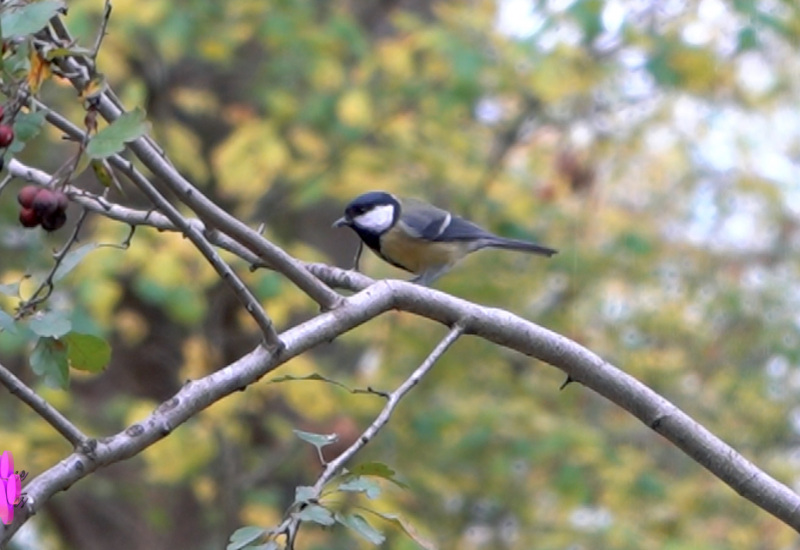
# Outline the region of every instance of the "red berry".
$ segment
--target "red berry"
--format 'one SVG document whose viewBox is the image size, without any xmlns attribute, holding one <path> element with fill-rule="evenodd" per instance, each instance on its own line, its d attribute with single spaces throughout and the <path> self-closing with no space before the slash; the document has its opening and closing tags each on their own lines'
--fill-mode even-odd
<svg viewBox="0 0 800 550">
<path fill-rule="evenodd" d="M 26 208 L 30 208 L 37 193 L 39 192 L 41 188 L 35 185 L 27 185 L 20 190 L 17 197 L 18 201 L 20 205 Z"/>
<path fill-rule="evenodd" d="M 54 212 L 42 218 L 41 221 L 42 228 L 49 232 L 55 231 L 62 227 L 65 223 L 67 219 L 66 213 L 62 210 L 59 209 Z"/>
<path fill-rule="evenodd" d="M 66 210 L 68 204 L 68 200 L 66 195 L 61 191 L 55 191 L 54 193 L 56 197 L 56 203 L 59 210 Z"/>
<path fill-rule="evenodd" d="M 21 209 L 19 216 L 19 220 L 22 226 L 28 228 L 33 228 L 40 224 L 39 217 L 33 209 L 25 207 Z"/>
<path fill-rule="evenodd" d="M 0 147 L 6 147 L 12 143 L 14 138 L 14 134 L 13 129 L 9 126 L 4 124 L 0 124 Z"/>
<path fill-rule="evenodd" d="M 31 207 L 39 216 L 41 218 L 51 215 L 59 209 L 57 193 L 47 188 L 40 188 L 33 200 Z"/>
</svg>

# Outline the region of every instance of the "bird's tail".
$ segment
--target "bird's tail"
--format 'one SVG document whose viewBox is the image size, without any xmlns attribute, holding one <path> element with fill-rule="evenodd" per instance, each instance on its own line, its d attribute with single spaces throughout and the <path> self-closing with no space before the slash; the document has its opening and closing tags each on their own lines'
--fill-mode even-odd
<svg viewBox="0 0 800 550">
<path fill-rule="evenodd" d="M 481 248 L 486 247 L 521 251 L 549 257 L 559 252 L 555 249 L 536 244 L 526 241 L 493 236 L 491 239 L 487 239 Z"/>
</svg>

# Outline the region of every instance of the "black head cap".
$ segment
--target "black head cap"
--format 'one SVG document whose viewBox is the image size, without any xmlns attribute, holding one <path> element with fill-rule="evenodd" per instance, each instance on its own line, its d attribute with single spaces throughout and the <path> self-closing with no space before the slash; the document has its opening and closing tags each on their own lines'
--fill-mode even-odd
<svg viewBox="0 0 800 550">
<path fill-rule="evenodd" d="M 390 205 L 394 205 L 399 213 L 399 202 L 394 196 L 386 192 L 380 191 L 371 191 L 358 196 L 349 203 L 345 210 L 345 215 L 347 219 L 352 219 L 371 210 L 377 206 Z"/>
</svg>

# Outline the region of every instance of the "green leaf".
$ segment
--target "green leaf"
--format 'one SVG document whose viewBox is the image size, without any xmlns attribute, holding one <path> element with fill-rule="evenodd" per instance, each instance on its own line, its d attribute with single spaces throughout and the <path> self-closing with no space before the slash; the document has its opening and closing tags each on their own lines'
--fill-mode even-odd
<svg viewBox="0 0 800 550">
<path fill-rule="evenodd" d="M 30 68 L 30 48 L 27 41 L 23 41 L 13 50 L 10 55 L 2 59 L 2 67 L 4 75 L 12 78 L 25 78 Z"/>
<path fill-rule="evenodd" d="M 376 545 L 382 544 L 385 540 L 385 536 L 374 528 L 359 514 L 353 514 L 345 516 L 336 514 L 335 519 L 343 525 L 351 529 L 370 542 Z"/>
<path fill-rule="evenodd" d="M 87 254 L 99 246 L 95 243 L 88 243 L 78 248 L 71 251 L 66 255 L 57 269 L 53 277 L 53 281 L 57 282 L 61 280 L 81 262 Z"/>
<path fill-rule="evenodd" d="M 226 550 L 239 550 L 246 547 L 251 543 L 257 541 L 267 533 L 265 529 L 253 526 L 248 526 L 237 529 L 230 537 L 230 542 L 226 548 Z"/>
<path fill-rule="evenodd" d="M 737 41 L 737 52 L 741 52 L 753 50 L 759 47 L 760 43 L 757 33 L 753 27 L 745 27 L 738 32 Z"/>
<path fill-rule="evenodd" d="M 41 337 L 53 337 L 57 338 L 69 333 L 72 327 L 70 320 L 65 317 L 64 312 L 51 311 L 33 319 L 29 323 L 29 328 L 36 334 Z"/>
<path fill-rule="evenodd" d="M 0 310 L 0 329 L 4 330 L 14 335 L 17 331 L 15 322 L 12 316 L 11 316 L 4 311 Z"/>
<path fill-rule="evenodd" d="M 110 187 L 115 181 L 114 177 L 109 166 L 105 160 L 98 160 L 91 160 L 90 164 L 99 183 L 105 187 Z"/>
<path fill-rule="evenodd" d="M 396 478 L 396 472 L 388 466 L 380 462 L 369 462 L 355 466 L 349 473 L 356 476 L 372 476 L 382 478 L 392 482 L 402 488 L 408 489 L 408 485 Z"/>
<path fill-rule="evenodd" d="M 621 234 L 620 243 L 624 248 L 635 254 L 642 255 L 652 252 L 654 246 L 646 238 L 639 234 L 631 232 Z"/>
<path fill-rule="evenodd" d="M 315 500 L 317 496 L 316 492 L 313 487 L 309 486 L 296 486 L 295 504 L 299 503 L 308 502 Z"/>
<path fill-rule="evenodd" d="M 16 153 L 24 149 L 26 143 L 31 140 L 39 134 L 45 123 L 46 111 L 36 111 L 27 113 L 21 112 L 16 116 L 13 127 L 14 131 L 14 141 L 9 147 L 9 151 Z"/>
<path fill-rule="evenodd" d="M 139 107 L 123 114 L 115 121 L 92 137 L 86 149 L 87 155 L 91 158 L 97 159 L 109 157 L 124 150 L 125 143 L 135 140 L 147 133 L 149 129 L 149 124 L 145 119 L 145 113 Z"/>
<path fill-rule="evenodd" d="M 356 477 L 340 484 L 339 483 L 338 489 L 342 491 L 353 492 L 364 492 L 369 499 L 374 499 L 380 496 L 381 490 L 380 486 L 375 482 L 364 477 Z"/>
<path fill-rule="evenodd" d="M 111 347 L 107 341 L 95 335 L 70 332 L 62 339 L 68 346 L 68 356 L 69 364 L 72 368 L 92 372 L 101 372 L 108 364 L 111 357 Z"/>
<path fill-rule="evenodd" d="M 337 441 L 339 436 L 336 434 L 317 434 L 295 429 L 293 430 L 296 436 L 320 449 Z"/>
<path fill-rule="evenodd" d="M 250 550 L 280 550 L 280 546 L 275 541 L 270 541 L 266 543 L 254 546 L 248 546 L 247 549 Z"/>
<path fill-rule="evenodd" d="M 11 283 L 9 284 L 0 284 L 0 294 L 11 296 L 19 296 L 19 283 Z"/>
<path fill-rule="evenodd" d="M 65 11 L 65 6 L 63 2 L 54 0 L 44 0 L 44 1 L 27 4 L 20 7 L 11 8 L 4 11 L 0 20 L 0 28 L 2 31 L 3 38 L 8 38 L 24 36 L 32 34 L 47 26 L 49 20 L 60 12 Z"/>
<path fill-rule="evenodd" d="M 399 515 L 387 513 L 373 512 L 377 515 L 401 528 L 412 540 L 425 550 L 437 550 L 437 546 L 432 542 L 422 537 L 411 524 Z"/>
<path fill-rule="evenodd" d="M 572 4 L 567 10 L 582 28 L 584 36 L 582 41 L 586 44 L 590 43 L 603 31 L 602 14 L 604 3 L 599 0 L 582 0 Z"/>
<path fill-rule="evenodd" d="M 311 504 L 306 506 L 295 515 L 300 521 L 309 522 L 313 522 L 322 525 L 333 525 L 335 522 L 333 515 L 328 509 L 322 506 L 314 504 Z"/>
<path fill-rule="evenodd" d="M 43 337 L 38 340 L 30 358 L 30 363 L 33 370 L 37 375 L 44 376 L 45 382 L 49 386 L 66 389 L 69 383 L 69 376 L 67 356 L 67 348 L 65 344 L 55 338 Z"/>
</svg>

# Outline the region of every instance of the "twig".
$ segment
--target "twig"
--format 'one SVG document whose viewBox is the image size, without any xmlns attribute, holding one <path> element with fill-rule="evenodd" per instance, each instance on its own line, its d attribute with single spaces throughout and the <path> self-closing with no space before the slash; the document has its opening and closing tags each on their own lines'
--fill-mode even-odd
<svg viewBox="0 0 800 550">
<path fill-rule="evenodd" d="M 13 178 L 14 177 L 9 174 L 7 174 L 0 182 L 0 194 L 6 186 L 11 182 Z"/>
<path fill-rule="evenodd" d="M 20 318 L 35 310 L 36 306 L 48 299 L 54 288 L 53 278 L 73 245 L 78 241 L 80 231 L 88 213 L 88 210 L 83 210 L 74 227 L 70 235 L 60 250 L 53 253 L 54 263 L 44 280 L 40 284 L 36 290 L 32 293 L 30 298 L 22 303 L 15 317 Z"/>
<path fill-rule="evenodd" d="M 354 443 L 328 464 L 323 472 L 313 486 L 318 496 L 322 489 L 344 466 L 357 452 L 372 440 L 387 423 L 402 398 L 428 373 L 435 363 L 445 352 L 464 332 L 464 326 L 457 322 L 417 369 L 393 392 L 389 395 L 387 403 L 373 422 Z"/>
<path fill-rule="evenodd" d="M 190 223 L 155 187 L 151 182 L 134 167 L 132 163 L 118 155 L 107 158 L 109 163 L 127 176 L 130 181 L 136 185 L 158 210 L 163 213 L 178 230 L 189 238 L 196 247 L 233 291 L 245 309 L 253 318 L 261 330 L 266 345 L 272 349 L 280 349 L 282 345 L 271 320 L 255 297 L 229 265 L 223 261 L 201 231 Z M 86 134 L 60 114 L 47 108 L 46 120 L 72 137 L 83 140 Z"/>
<path fill-rule="evenodd" d="M 69 441 L 75 449 L 86 449 L 89 439 L 80 430 L 58 411 L 0 363 L 0 382 L 8 389 L 11 394 L 16 396 L 25 403 Z"/>
<path fill-rule="evenodd" d="M 129 143 L 128 147 L 151 172 L 155 175 L 184 203 L 195 212 L 208 228 L 217 228 L 241 243 L 290 280 L 320 305 L 323 310 L 333 309 L 341 303 L 342 297 L 319 280 L 298 261 L 279 247 L 268 241 L 251 228 L 219 207 L 181 175 L 149 137 L 145 136 Z M 87 69 L 72 57 L 62 57 L 55 60 L 70 77 L 72 83 L 79 90 L 83 89 L 88 79 Z M 106 90 L 99 97 L 97 107 L 101 115 L 109 122 L 117 119 L 123 112 L 111 90 Z M 72 39 L 60 19 L 56 17 L 51 22 L 56 35 L 54 41 Z M 114 164 L 114 159 L 128 163 L 117 156 L 108 160 Z M 53 125 L 60 127 L 54 120 Z"/>
<path fill-rule="evenodd" d="M 110 18 L 112 7 L 110 0 L 106 0 L 105 2 L 102 22 L 92 50 L 92 59 L 93 63 L 96 63 L 96 59 L 103 40 L 107 33 L 107 28 Z"/>
<path fill-rule="evenodd" d="M 179 213 L 130 162 L 116 156 L 109 159 L 111 165 L 115 166 L 146 194 L 157 208 L 186 235 L 222 278 L 231 288 L 245 309 L 253 318 L 259 327 L 265 340 L 265 344 L 271 349 L 282 349 L 283 345 L 276 331 L 273 323 L 260 303 L 236 273 L 221 257 L 202 233 Z"/>
<path fill-rule="evenodd" d="M 104 216 L 134 226 L 148 226 L 163 231 L 181 231 L 167 217 L 158 212 L 133 209 L 113 203 L 104 198 L 70 186 L 65 186 L 64 191 L 75 202 L 87 209 Z M 330 286 L 355 291 L 361 290 L 376 282 L 365 275 L 349 270 L 345 270 L 319 263 L 302 262 L 303 267 Z M 274 268 L 250 250 L 220 231 L 208 231 L 201 220 L 189 217 L 186 222 L 196 227 L 197 231 L 203 232 L 211 243 L 239 257 L 250 264 L 253 269 L 261 268 L 272 269 Z M 9 174 L 44 186 L 52 177 L 46 172 L 28 166 L 13 158 L 8 165 Z"/>
<path fill-rule="evenodd" d="M 167 217 L 159 212 L 151 210 L 146 211 L 125 207 L 110 201 L 102 196 L 93 194 L 76 187 L 65 185 L 63 190 L 73 202 L 92 212 L 114 220 L 122 222 L 132 226 L 148 226 L 159 230 L 176 232 L 181 231 Z M 258 256 L 223 233 L 212 231 L 207 231 L 204 224 L 196 218 L 187 218 L 187 222 L 195 227 L 198 232 L 205 233 L 209 242 L 236 255 L 255 267 L 260 268 L 270 268 Z M 9 175 L 41 185 L 47 185 L 52 178 L 50 174 L 38 169 L 28 166 L 16 159 L 10 159 L 8 166 Z"/>
</svg>

